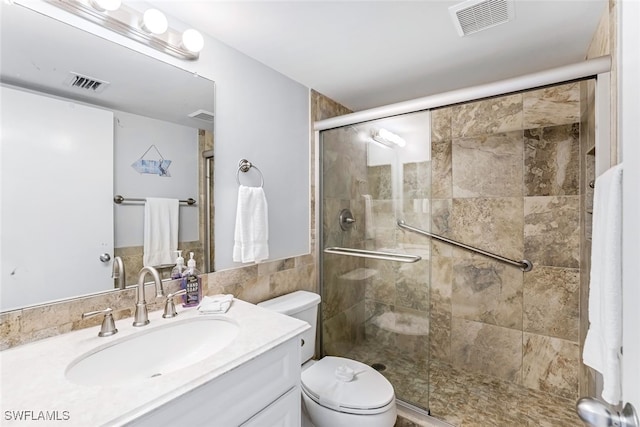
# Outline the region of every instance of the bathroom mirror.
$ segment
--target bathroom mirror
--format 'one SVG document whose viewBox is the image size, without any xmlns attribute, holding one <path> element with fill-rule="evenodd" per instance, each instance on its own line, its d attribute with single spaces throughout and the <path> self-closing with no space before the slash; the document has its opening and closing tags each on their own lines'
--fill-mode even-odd
<svg viewBox="0 0 640 427">
<path fill-rule="evenodd" d="M 124 260 L 128 285 L 134 284 L 142 262 L 144 199 L 148 197 L 195 199 L 195 204 L 180 203 L 179 248 L 186 260 L 192 250 L 203 273 L 213 264 L 212 255 L 204 263 L 206 241 L 205 206 L 208 189 L 204 171 L 212 166 L 212 158 L 203 158 L 203 152 L 213 153 L 214 82 L 18 5 L 2 2 L 0 35 L 0 77 L 2 84 L 2 205 L 0 284 L 2 291 L 0 311 L 115 289 L 111 275 L 113 258 L 118 255 Z M 68 107 L 78 115 L 73 124 L 86 128 L 82 144 L 94 158 L 87 158 L 79 152 L 69 161 L 54 157 L 73 146 L 70 142 L 58 137 L 59 113 Z M 102 281 L 78 277 L 80 267 L 96 263 Z M 86 234 L 98 228 L 106 235 L 83 249 Z M 33 101 L 22 113 L 14 111 L 13 95 Z M 107 117 L 107 125 L 92 126 L 84 113 Z M 9 138 L 17 134 L 24 142 L 19 149 L 10 148 Z M 28 148 L 26 144 L 50 138 L 49 143 Z M 113 145 L 98 149 L 98 139 Z M 114 203 L 114 195 L 124 196 L 124 203 Z M 75 183 L 85 183 L 79 190 L 69 190 Z M 51 184 L 56 178 L 64 178 L 60 185 Z M 61 253 L 63 261 L 55 261 Z"/>
</svg>

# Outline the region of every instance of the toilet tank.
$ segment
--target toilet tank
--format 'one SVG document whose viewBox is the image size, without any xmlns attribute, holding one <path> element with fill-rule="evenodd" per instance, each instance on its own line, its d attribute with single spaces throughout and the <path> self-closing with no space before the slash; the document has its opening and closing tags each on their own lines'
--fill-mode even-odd
<svg viewBox="0 0 640 427">
<path fill-rule="evenodd" d="M 302 320 L 310 324 L 311 328 L 302 334 L 303 343 L 301 350 L 301 364 L 313 358 L 315 351 L 315 342 L 317 322 L 317 314 L 318 306 L 321 300 L 319 295 L 308 291 L 296 291 L 257 304 L 258 306 L 283 314 Z"/>
</svg>

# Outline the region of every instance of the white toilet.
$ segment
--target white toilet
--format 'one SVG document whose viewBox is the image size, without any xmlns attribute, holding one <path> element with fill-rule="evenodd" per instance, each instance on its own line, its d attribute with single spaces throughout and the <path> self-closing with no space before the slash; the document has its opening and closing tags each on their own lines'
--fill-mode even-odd
<svg viewBox="0 0 640 427">
<path fill-rule="evenodd" d="M 382 375 L 369 366 L 354 360 L 339 357 L 327 356 L 318 361 L 311 360 L 315 352 L 315 340 L 318 306 L 320 302 L 320 296 L 314 293 L 305 291 L 298 291 L 257 304 L 258 306 L 308 322 L 312 326 L 302 337 L 301 361 L 302 367 L 301 383 L 302 387 L 302 409 L 304 426 L 305 422 L 317 427 L 392 427 L 395 423 L 397 414 L 394 390 L 390 382 Z"/>
</svg>

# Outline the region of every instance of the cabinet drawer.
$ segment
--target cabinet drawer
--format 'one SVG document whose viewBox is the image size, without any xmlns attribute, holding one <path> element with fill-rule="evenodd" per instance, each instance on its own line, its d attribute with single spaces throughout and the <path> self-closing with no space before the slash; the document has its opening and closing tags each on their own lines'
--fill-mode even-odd
<svg viewBox="0 0 640 427">
<path fill-rule="evenodd" d="M 263 427 L 267 426 L 274 427 L 299 427 L 301 418 L 301 391 L 299 387 L 295 387 L 288 392 L 242 425 L 242 427 Z"/>
<path fill-rule="evenodd" d="M 188 392 L 157 409 L 128 424 L 134 426 L 182 425 L 199 426 L 237 426 L 248 420 L 293 388 L 299 390 L 301 371 L 299 351 L 299 338 L 294 338 L 270 351 L 251 360 L 215 379 L 210 382 Z"/>
</svg>

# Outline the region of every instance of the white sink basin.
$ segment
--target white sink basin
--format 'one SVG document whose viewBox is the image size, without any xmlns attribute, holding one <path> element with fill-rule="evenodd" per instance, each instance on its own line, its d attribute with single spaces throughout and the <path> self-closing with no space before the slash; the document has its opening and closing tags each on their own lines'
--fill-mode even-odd
<svg viewBox="0 0 640 427">
<path fill-rule="evenodd" d="M 79 357 L 68 366 L 65 375 L 71 381 L 80 385 L 103 386 L 141 381 L 167 374 L 201 361 L 226 348 L 238 336 L 239 326 L 229 319 L 216 317 L 198 317 L 175 322 L 167 325 L 145 330 L 97 348 Z"/>
</svg>

